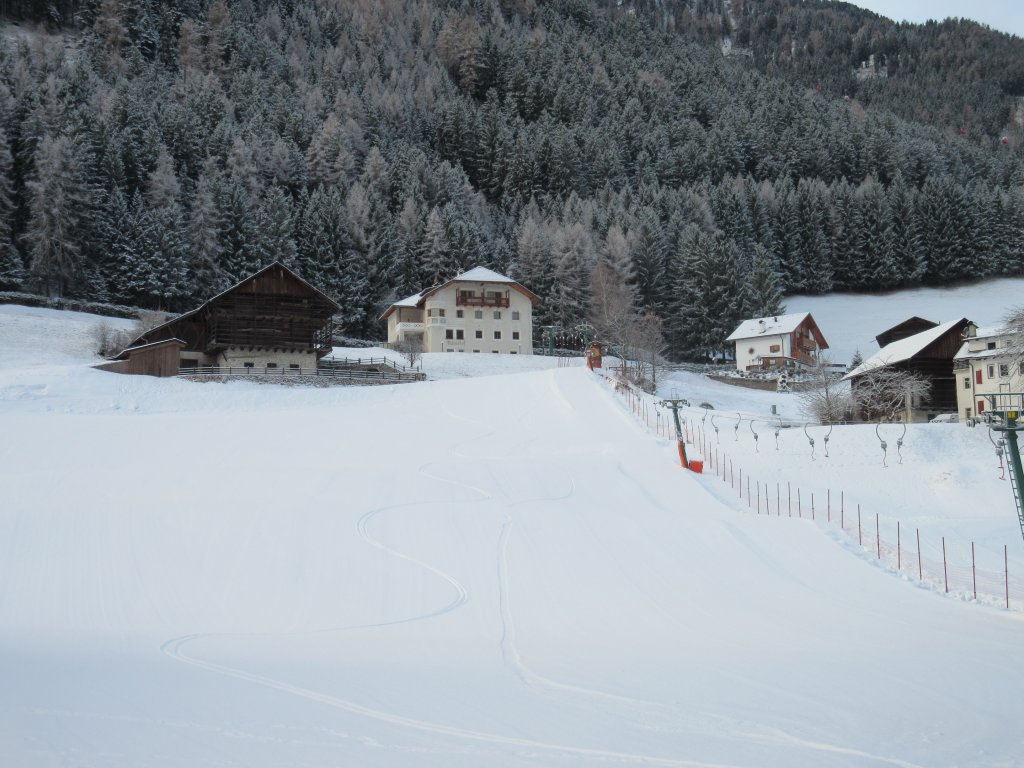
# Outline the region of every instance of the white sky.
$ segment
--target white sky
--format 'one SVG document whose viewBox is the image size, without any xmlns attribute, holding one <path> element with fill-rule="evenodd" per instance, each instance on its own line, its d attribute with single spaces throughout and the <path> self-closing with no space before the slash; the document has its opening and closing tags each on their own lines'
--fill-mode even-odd
<svg viewBox="0 0 1024 768">
<path fill-rule="evenodd" d="M 921 23 L 930 19 L 941 20 L 949 17 L 968 18 L 987 25 L 995 29 L 1024 37 L 1024 4 L 1017 0 L 976 0 L 972 3 L 961 0 L 931 0 L 924 2 L 917 0 L 854 0 L 853 4 L 867 9 L 897 21 L 907 21 Z"/>
</svg>

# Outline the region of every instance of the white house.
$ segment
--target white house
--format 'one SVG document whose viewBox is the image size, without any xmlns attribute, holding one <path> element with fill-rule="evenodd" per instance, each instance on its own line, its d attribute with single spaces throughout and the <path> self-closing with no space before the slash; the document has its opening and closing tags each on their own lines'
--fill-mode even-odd
<svg viewBox="0 0 1024 768">
<path fill-rule="evenodd" d="M 407 340 L 420 341 L 423 352 L 457 352 L 527 354 L 533 353 L 532 318 L 533 308 L 541 302 L 537 296 L 512 279 L 482 266 L 478 266 L 444 283 L 401 300 L 391 305 L 381 318 L 387 321 L 388 342 L 393 345 Z"/>
<path fill-rule="evenodd" d="M 736 370 L 743 371 L 765 368 L 778 368 L 788 364 L 812 366 L 816 364 L 819 351 L 828 348 L 828 344 L 810 313 L 805 312 L 783 315 L 778 315 L 746 320 L 726 339 L 735 343 Z"/>
<path fill-rule="evenodd" d="M 1021 394 L 1024 390 L 1024 363 L 1021 359 L 1020 340 L 1010 331 L 994 328 L 980 329 L 972 324 L 965 329 L 963 344 L 954 357 L 954 373 L 957 383 L 957 408 L 961 420 L 982 417 L 994 406 L 992 396 L 996 396 L 994 403 L 998 408 L 1020 408 L 1022 404 Z"/>
</svg>

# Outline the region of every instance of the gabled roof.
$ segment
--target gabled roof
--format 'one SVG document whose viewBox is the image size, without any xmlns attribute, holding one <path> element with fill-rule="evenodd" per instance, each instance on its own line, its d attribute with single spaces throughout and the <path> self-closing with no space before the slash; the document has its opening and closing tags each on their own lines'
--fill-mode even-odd
<svg viewBox="0 0 1024 768">
<path fill-rule="evenodd" d="M 534 306 L 540 304 L 540 298 L 513 279 L 483 266 L 477 266 L 445 282 L 393 303 L 388 308 L 379 319 L 384 321 L 398 308 L 422 307 L 426 299 L 433 294 L 454 283 L 462 282 L 503 284 L 521 293 L 529 299 Z"/>
<path fill-rule="evenodd" d="M 927 329 L 936 327 L 939 323 L 917 316 L 913 316 L 879 333 L 875 338 L 880 348 L 885 346 L 900 338 L 904 338 Z"/>
<path fill-rule="evenodd" d="M 746 320 L 739 325 L 736 329 L 726 340 L 731 341 L 769 335 L 788 334 L 796 330 L 810 314 L 807 312 L 771 316 Z"/>
<path fill-rule="evenodd" d="M 330 308 L 333 314 L 340 311 L 340 305 L 321 291 L 280 262 L 275 261 L 243 279 L 197 307 L 147 331 L 133 341 L 133 345 L 137 345 L 140 341 L 182 321 L 198 314 L 205 308 L 231 293 L 247 283 L 256 279 L 272 269 L 280 269 L 288 276 L 308 289 L 313 295 L 321 300 Z"/>
<path fill-rule="evenodd" d="M 516 283 L 513 279 L 482 266 L 477 266 L 452 279 L 450 282 L 461 281 L 476 282 Z"/>
<path fill-rule="evenodd" d="M 125 348 L 115 356 L 109 359 L 114 361 L 125 360 L 133 353 L 146 349 L 157 348 L 163 346 L 172 345 L 180 347 L 184 347 L 186 342 L 177 338 L 171 338 L 163 340 Z"/>
<path fill-rule="evenodd" d="M 863 375 L 871 371 L 911 359 L 922 352 L 959 324 L 967 322 L 966 318 L 959 318 L 952 321 L 948 321 L 913 335 L 890 343 L 862 363 L 844 377 L 845 380 Z"/>
</svg>

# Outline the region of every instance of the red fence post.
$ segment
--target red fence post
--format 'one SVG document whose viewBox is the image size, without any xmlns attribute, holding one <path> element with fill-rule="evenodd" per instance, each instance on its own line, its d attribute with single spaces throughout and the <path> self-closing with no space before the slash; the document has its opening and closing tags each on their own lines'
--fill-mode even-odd
<svg viewBox="0 0 1024 768">
<path fill-rule="evenodd" d="M 948 594 L 949 590 L 948 575 L 945 540 L 943 535 L 942 539 L 943 559 L 944 576 L 945 586 L 945 590 Z"/>
</svg>

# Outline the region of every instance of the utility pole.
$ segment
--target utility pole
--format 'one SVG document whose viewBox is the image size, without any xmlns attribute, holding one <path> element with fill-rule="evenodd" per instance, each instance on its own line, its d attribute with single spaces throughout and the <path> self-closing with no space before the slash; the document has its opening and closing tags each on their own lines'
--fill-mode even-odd
<svg viewBox="0 0 1024 768">
<path fill-rule="evenodd" d="M 688 469 L 689 465 L 686 454 L 683 433 L 679 416 L 679 408 L 687 402 L 681 399 L 669 399 L 661 401 L 661 405 L 668 408 L 672 411 L 674 420 L 679 455 L 682 467 Z"/>
<path fill-rule="evenodd" d="M 1024 485 L 1024 473 L 1017 436 L 1017 432 L 1024 428 L 1017 423 L 1019 412 L 1015 410 L 1007 410 L 1005 414 L 1005 421 L 1003 425 L 993 425 L 991 430 L 1004 433 L 1004 437 L 1009 449 L 1007 453 L 1010 465 L 1010 477 L 1012 490 L 1022 534 L 1024 537 L 1024 507 L 1022 507 L 1021 490 Z"/>
</svg>

